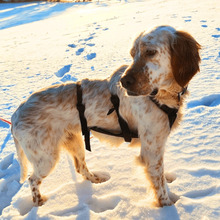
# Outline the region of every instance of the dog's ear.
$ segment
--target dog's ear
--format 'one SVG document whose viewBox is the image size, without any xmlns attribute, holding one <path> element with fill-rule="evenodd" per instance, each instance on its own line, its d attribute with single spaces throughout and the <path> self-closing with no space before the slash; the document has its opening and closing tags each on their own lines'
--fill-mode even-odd
<svg viewBox="0 0 220 220">
<path fill-rule="evenodd" d="M 189 34 L 185 32 L 181 31 L 177 31 L 174 38 L 171 43 L 171 64 L 173 72 L 174 77 L 177 83 L 182 87 L 183 87 L 188 84 L 188 83 L 192 78 L 199 70 L 200 57 L 199 53 L 199 49 L 201 49 L 201 47 L 199 43 Z"/>
<path fill-rule="evenodd" d="M 139 36 L 135 38 L 137 39 L 134 40 L 133 46 L 130 51 L 131 56 L 134 58 L 138 49 L 139 43 L 141 38 L 143 34 L 143 32 L 142 32 L 138 35 Z"/>
</svg>

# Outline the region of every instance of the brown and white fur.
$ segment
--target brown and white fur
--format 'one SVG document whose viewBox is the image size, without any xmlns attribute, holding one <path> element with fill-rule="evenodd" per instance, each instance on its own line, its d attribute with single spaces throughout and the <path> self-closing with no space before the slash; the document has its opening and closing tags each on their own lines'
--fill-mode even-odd
<svg viewBox="0 0 220 220">
<path fill-rule="evenodd" d="M 129 66 L 121 66 L 110 78 L 103 80 L 90 80 L 86 79 L 81 81 L 83 93 L 83 102 L 85 106 L 85 116 L 89 126 L 96 126 L 120 133 L 120 129 L 115 111 L 107 117 L 107 113 L 112 106 L 110 99 L 111 93 L 120 96 L 120 114 L 127 122 L 132 131 L 138 131 L 141 148 L 138 160 L 144 166 L 147 176 L 151 183 L 159 206 L 172 205 L 165 186 L 164 165 L 163 157 L 165 144 L 170 132 L 168 116 L 149 99 L 149 94 L 157 88 L 158 92 L 155 97 L 160 104 L 164 104 L 170 107 L 179 109 L 177 118 L 172 128 L 176 127 L 180 121 L 182 108 L 186 94 L 182 95 L 179 102 L 178 95 L 191 79 L 199 70 L 200 57 L 198 53 L 200 46 L 188 33 L 176 30 L 169 26 L 160 26 L 149 32 L 142 32 L 134 42 L 131 53 L 134 62 Z M 76 83 L 69 83 L 50 87 L 32 94 L 25 102 L 21 104 L 12 117 L 12 132 L 16 147 L 21 168 L 21 182 L 27 178 L 27 159 L 33 165 L 33 174 L 29 177 L 29 181 L 35 206 L 42 205 L 45 201 L 38 190 L 42 180 L 51 172 L 59 158 L 61 148 L 67 149 L 74 161 L 76 169 L 84 178 L 94 183 L 100 183 L 107 180 L 108 178 L 89 171 L 85 162 L 85 152 L 78 112 L 76 108 Z M 97 134 L 101 138 L 114 144 L 116 139 L 117 144 L 123 142 L 122 138 L 111 138 L 106 135 Z M 138 142 L 134 138 L 132 142 Z"/>
</svg>

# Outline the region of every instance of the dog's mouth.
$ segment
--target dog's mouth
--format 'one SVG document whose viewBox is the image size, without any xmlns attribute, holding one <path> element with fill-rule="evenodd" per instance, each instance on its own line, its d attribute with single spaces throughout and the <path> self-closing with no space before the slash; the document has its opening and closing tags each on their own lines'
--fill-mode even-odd
<svg viewBox="0 0 220 220">
<path fill-rule="evenodd" d="M 130 96 L 138 96 L 140 95 L 132 91 L 128 90 L 127 89 L 127 94 Z"/>
<path fill-rule="evenodd" d="M 136 92 L 134 92 L 130 90 L 127 89 L 127 94 L 130 96 L 146 96 L 147 95 L 154 96 L 158 93 L 158 89 L 154 89 L 150 94 L 140 94 Z"/>
</svg>

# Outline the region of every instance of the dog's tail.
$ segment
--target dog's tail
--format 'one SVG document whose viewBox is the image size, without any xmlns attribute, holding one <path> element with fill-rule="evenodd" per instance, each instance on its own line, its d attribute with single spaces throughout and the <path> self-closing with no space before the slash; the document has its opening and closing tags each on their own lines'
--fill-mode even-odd
<svg viewBox="0 0 220 220">
<path fill-rule="evenodd" d="M 28 171 L 27 164 L 27 158 L 20 144 L 16 138 L 14 136 L 13 139 L 14 137 L 14 142 L 16 147 L 18 158 L 18 159 L 20 166 L 20 183 L 22 183 L 26 180 Z"/>
</svg>

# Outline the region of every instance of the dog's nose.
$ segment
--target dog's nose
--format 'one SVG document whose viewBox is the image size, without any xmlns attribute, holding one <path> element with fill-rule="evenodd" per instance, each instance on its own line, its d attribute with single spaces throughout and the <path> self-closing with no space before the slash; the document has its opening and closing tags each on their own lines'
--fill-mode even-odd
<svg viewBox="0 0 220 220">
<path fill-rule="evenodd" d="M 131 75 L 128 75 L 124 76 L 121 80 L 122 86 L 125 88 L 129 88 L 131 85 L 132 87 L 132 85 L 135 81 L 134 77 L 131 76 Z"/>
</svg>

